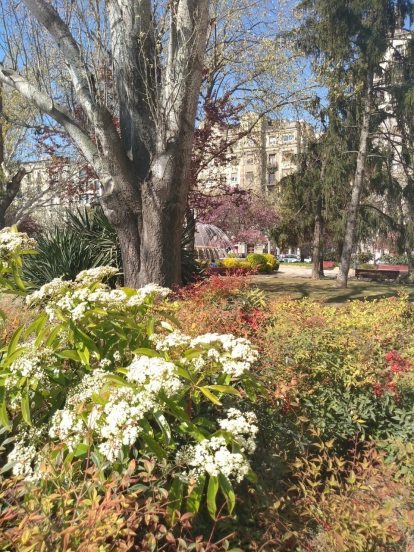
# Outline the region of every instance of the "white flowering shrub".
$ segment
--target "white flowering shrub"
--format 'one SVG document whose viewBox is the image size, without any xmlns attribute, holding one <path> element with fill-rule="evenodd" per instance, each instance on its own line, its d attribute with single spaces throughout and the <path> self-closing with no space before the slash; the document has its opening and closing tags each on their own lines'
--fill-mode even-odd
<svg viewBox="0 0 414 552">
<path fill-rule="evenodd" d="M 24 294 L 27 288 L 21 278 L 22 261 L 21 256 L 24 255 L 35 254 L 35 249 L 37 245 L 37 241 L 31 238 L 25 233 L 18 233 L 17 226 L 11 227 L 0 230 L 0 285 L 2 293 Z"/>
<path fill-rule="evenodd" d="M 253 399 L 260 385 L 249 370 L 259 355 L 247 340 L 229 335 L 208 334 L 193 338 L 181 333 L 165 299 L 170 291 L 152 284 L 138 290 L 126 288 L 112 290 L 103 283 L 117 272 L 109 266 L 81 272 L 74 281 L 54 280 L 25 299 L 28 305 L 41 311 L 29 326 L 18 328 L 0 359 L 0 418 L 3 425 L 11 429 L 14 446 L 8 456 L 8 468 L 28 482 L 41 480 L 54 455 L 47 455 L 48 446 L 58 447 L 60 456 L 71 462 L 93 461 L 104 473 L 123 473 L 131 459 L 143 454 L 155 456 L 171 474 L 171 510 L 180 509 L 185 498 L 186 511 L 197 512 L 206 492 L 209 512 L 215 517 L 217 493 L 221 490 L 231 513 L 235 504 L 233 482 L 239 483 L 246 477 L 254 480 L 248 457 L 255 451 L 256 419 L 253 413 L 240 411 L 236 404 L 243 399 Z M 18 245 L 16 259 L 24 252 Z"/>
</svg>

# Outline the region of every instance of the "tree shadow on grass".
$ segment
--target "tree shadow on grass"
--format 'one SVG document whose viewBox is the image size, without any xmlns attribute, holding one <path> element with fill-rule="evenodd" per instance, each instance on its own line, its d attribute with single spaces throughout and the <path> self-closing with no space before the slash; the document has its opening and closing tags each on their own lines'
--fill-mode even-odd
<svg viewBox="0 0 414 552">
<path fill-rule="evenodd" d="M 350 281 L 348 289 L 340 289 L 335 287 L 335 281 L 331 279 L 325 279 L 318 281 L 314 281 L 310 279 L 296 278 L 292 279 L 284 278 L 275 278 L 255 283 L 259 288 L 268 293 L 271 298 L 278 298 L 289 297 L 293 299 L 301 299 L 309 297 L 317 301 L 323 302 L 327 304 L 336 303 L 342 303 L 355 300 L 363 300 L 372 301 L 377 299 L 397 296 L 401 292 L 406 292 L 409 296 L 409 300 L 414 300 L 414 285 L 406 285 L 393 283 L 364 281 Z"/>
</svg>

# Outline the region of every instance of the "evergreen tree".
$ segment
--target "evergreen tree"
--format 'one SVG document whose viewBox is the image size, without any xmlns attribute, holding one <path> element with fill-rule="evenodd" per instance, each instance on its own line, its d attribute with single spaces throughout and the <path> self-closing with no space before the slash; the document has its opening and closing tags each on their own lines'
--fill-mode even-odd
<svg viewBox="0 0 414 552">
<path fill-rule="evenodd" d="M 407 17 L 411 20 L 414 14 L 414 2 L 410 0 L 303 0 L 299 3 L 305 20 L 299 30 L 299 44 L 307 55 L 313 56 L 317 70 L 330 93 L 330 100 L 335 102 L 337 97 L 348 97 L 358 108 L 356 121 L 359 135 L 357 150 L 348 154 L 355 156 L 351 195 L 348 206 L 340 266 L 337 283 L 339 287 L 346 287 L 357 227 L 358 212 L 364 187 L 371 134 L 380 120 L 373 115 L 377 107 L 375 83 L 381 76 L 383 69 L 381 65 L 395 31 Z"/>
</svg>

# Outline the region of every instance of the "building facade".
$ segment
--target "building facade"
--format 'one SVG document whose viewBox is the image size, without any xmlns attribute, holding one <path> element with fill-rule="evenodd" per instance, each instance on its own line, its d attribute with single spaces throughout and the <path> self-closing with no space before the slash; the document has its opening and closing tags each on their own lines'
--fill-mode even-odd
<svg viewBox="0 0 414 552">
<path fill-rule="evenodd" d="M 311 125 L 303 121 L 276 120 L 265 117 L 255 124 L 258 117 L 255 113 L 250 113 L 242 117 L 240 124 L 226 130 L 227 134 L 227 142 L 234 143 L 228 154 L 228 161 L 218 166 L 213 165 L 201 173 L 200 178 L 206 187 L 213 191 L 219 181 L 230 187 L 236 187 L 257 195 L 272 195 L 277 202 L 277 193 L 281 188 L 280 180 L 299 169 L 299 162 L 300 154 L 305 150 L 312 133 Z M 252 244 L 238 243 L 236 248 L 240 254 L 245 255 L 252 252 L 262 253 L 271 251 L 271 243 Z"/>
</svg>

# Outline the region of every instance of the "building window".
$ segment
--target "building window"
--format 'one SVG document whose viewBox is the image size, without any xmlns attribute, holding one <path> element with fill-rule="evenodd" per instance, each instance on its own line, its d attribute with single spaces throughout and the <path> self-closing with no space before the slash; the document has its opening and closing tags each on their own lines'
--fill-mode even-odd
<svg viewBox="0 0 414 552">
<path fill-rule="evenodd" d="M 249 164 L 253 164 L 253 159 L 254 158 L 251 157 L 247 158 L 247 162 L 245 163 Z"/>
<path fill-rule="evenodd" d="M 239 162 L 237 158 L 235 160 L 234 158 L 231 162 L 231 165 L 234 166 L 238 166 Z"/>
<path fill-rule="evenodd" d="M 246 181 L 250 183 L 253 182 L 254 176 L 253 172 L 247 172 L 246 175 Z"/>
<path fill-rule="evenodd" d="M 288 134 L 283 136 L 283 142 L 289 142 L 294 141 L 294 135 L 292 134 Z"/>
<path fill-rule="evenodd" d="M 267 185 L 267 189 L 268 193 L 270 193 L 274 191 L 276 189 L 276 185 Z"/>
<path fill-rule="evenodd" d="M 276 137 L 274 136 L 270 136 L 269 139 L 269 145 L 272 146 L 272 145 L 276 145 Z"/>
<path fill-rule="evenodd" d="M 238 181 L 238 177 L 237 173 L 232 173 L 231 176 L 231 182 L 236 182 Z"/>
<path fill-rule="evenodd" d="M 276 163 L 276 154 L 270 154 L 269 157 L 269 164 L 271 165 L 275 165 Z"/>
<path fill-rule="evenodd" d="M 276 181 L 276 173 L 274 172 L 270 172 L 268 176 L 268 182 L 271 183 L 275 183 Z"/>
</svg>

